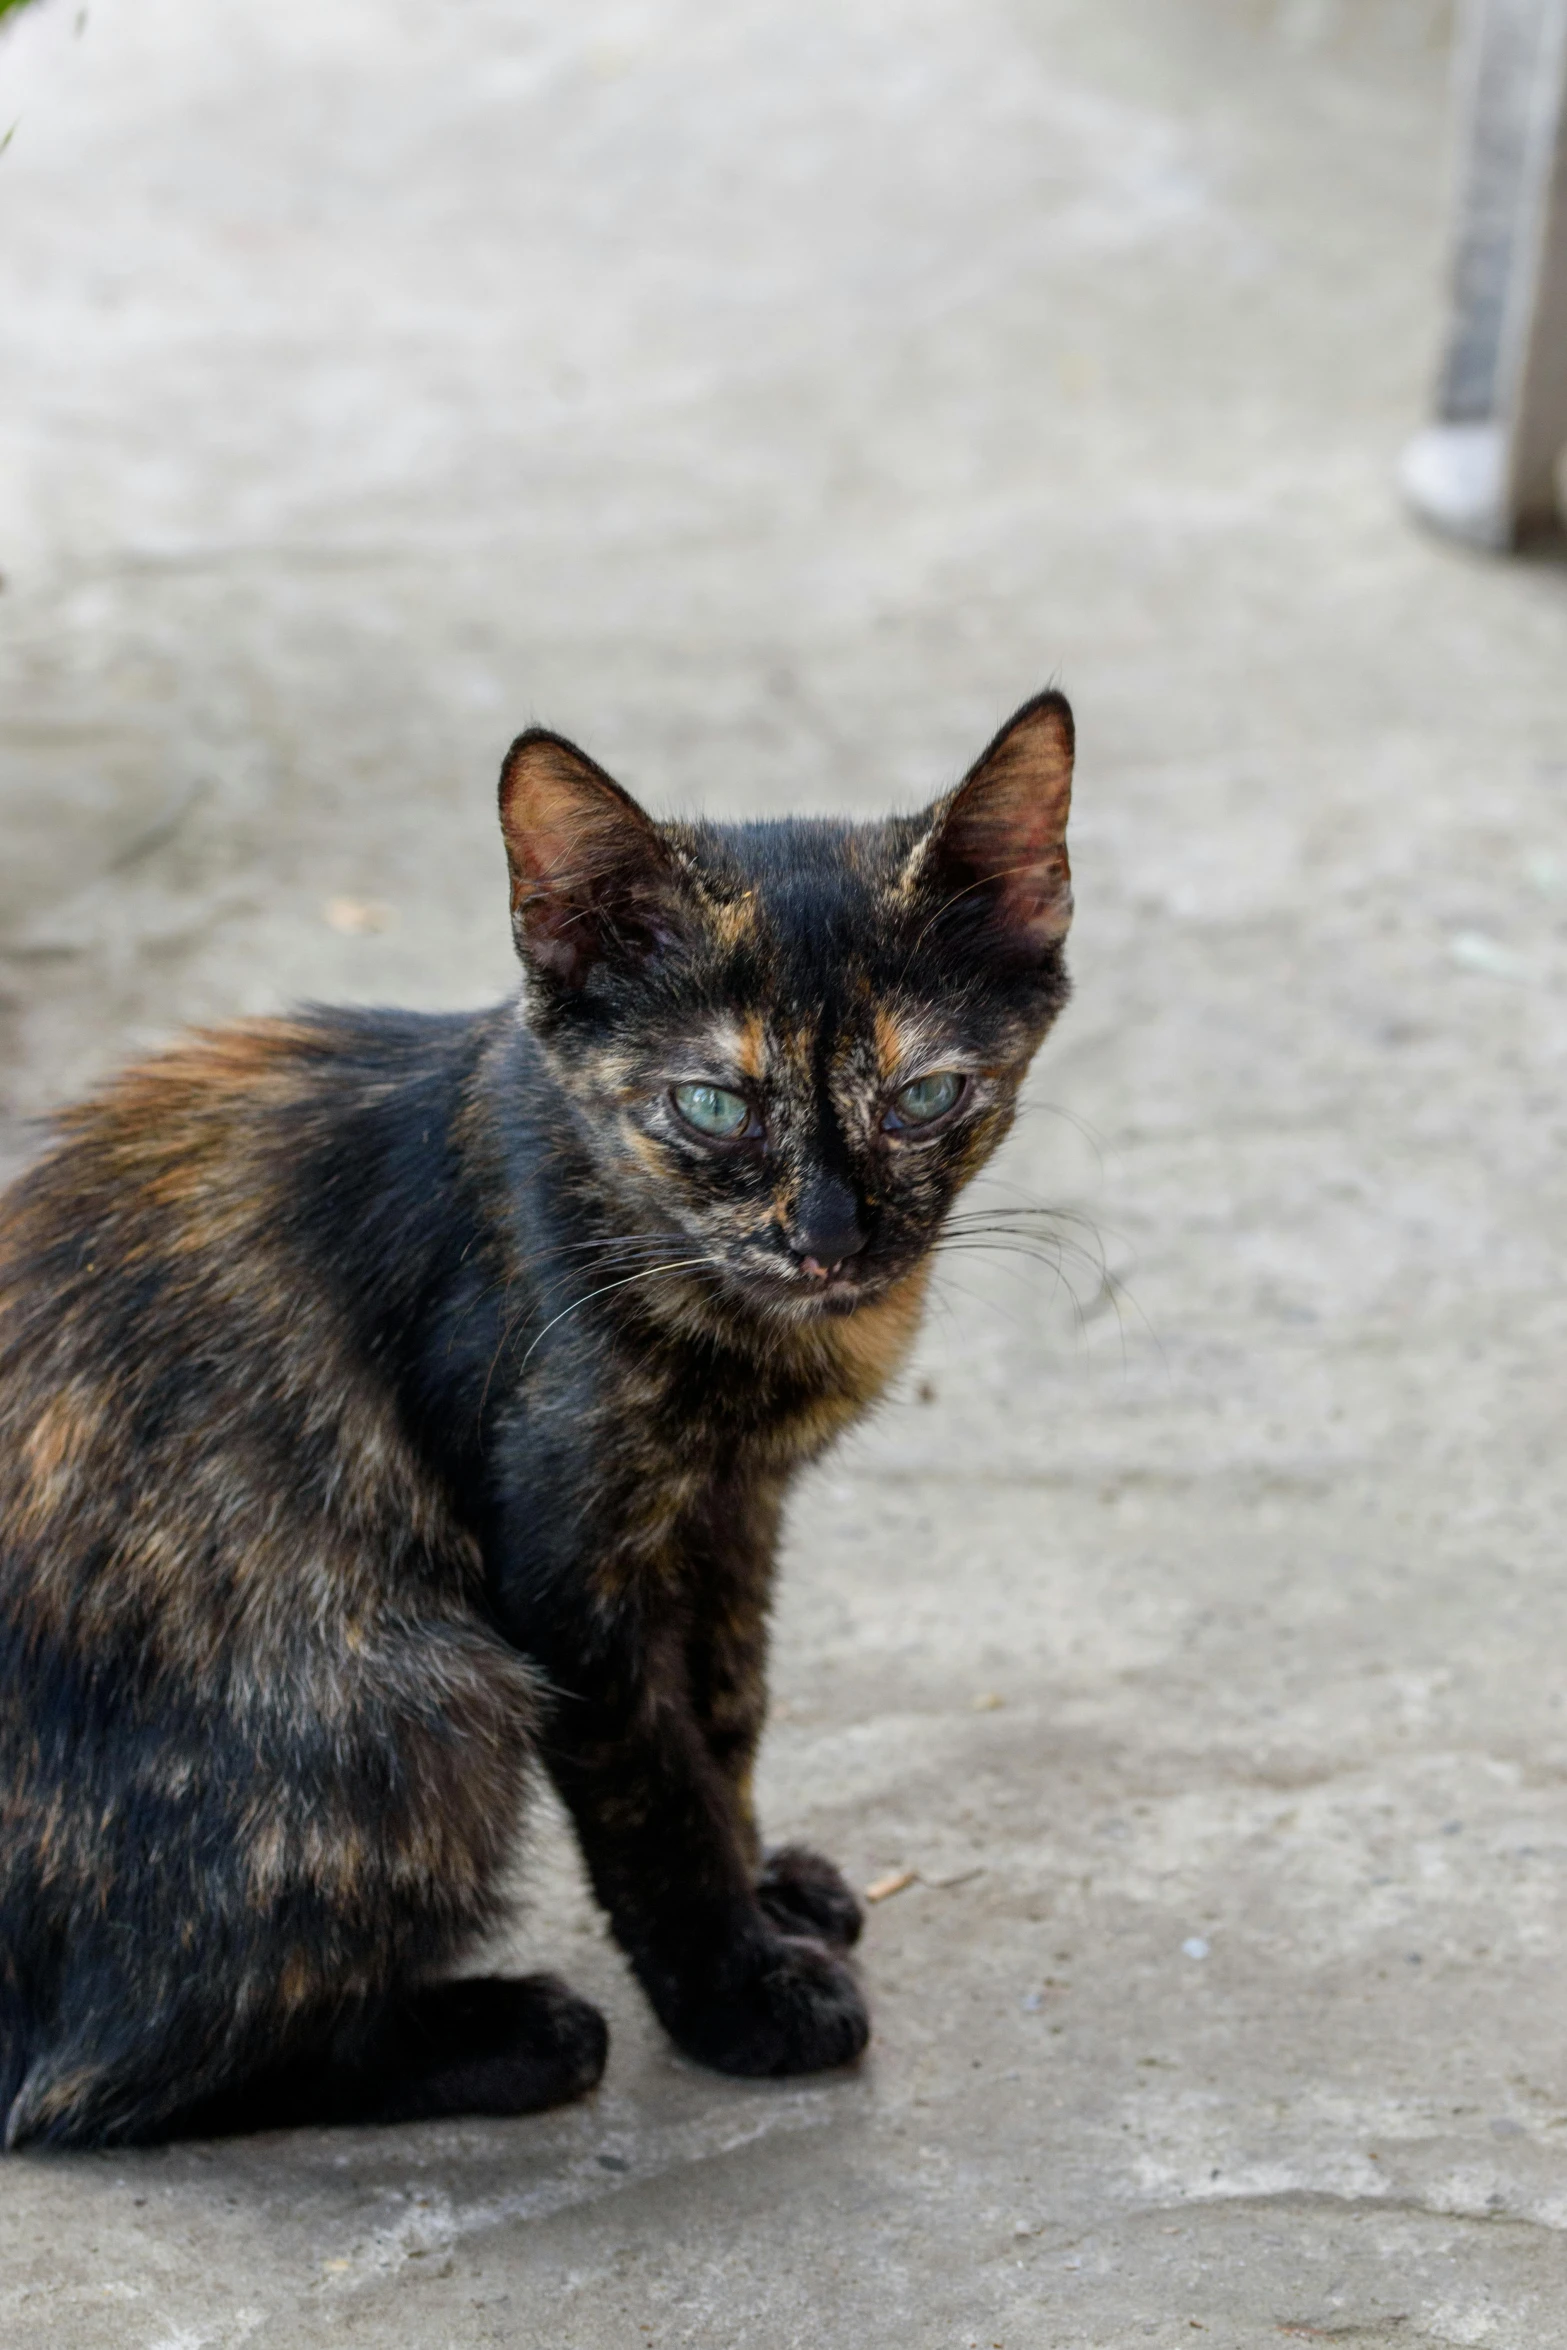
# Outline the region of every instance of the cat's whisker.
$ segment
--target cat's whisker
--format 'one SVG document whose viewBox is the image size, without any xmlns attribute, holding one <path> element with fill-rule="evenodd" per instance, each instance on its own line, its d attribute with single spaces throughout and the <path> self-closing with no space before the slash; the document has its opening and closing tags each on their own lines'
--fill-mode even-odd
<svg viewBox="0 0 1567 2350">
<path fill-rule="evenodd" d="M 1080 1303 L 1068 1280 L 1061 1260 L 1037 1249 L 1000 1243 L 958 1242 L 945 1247 L 938 1252 L 943 1255 L 962 1253 L 994 1253 L 1025 1256 L 1047 1267 L 1054 1276 L 1053 1297 L 1063 1292 L 1070 1300 L 1075 1311 L 1081 1313 Z"/>
<path fill-rule="evenodd" d="M 1163 1364 L 1166 1352 L 1155 1328 L 1129 1285 L 1110 1270 L 1104 1259 L 1067 1238 L 1057 1236 L 1054 1245 L 1059 1254 L 1046 1253 L 1045 1236 L 1030 1241 L 1012 1234 L 986 1236 L 978 1232 L 947 1232 L 936 1245 L 938 1253 L 985 1249 L 1016 1255 L 1034 1255 L 1058 1274 L 1057 1288 L 1066 1288 L 1081 1335 L 1087 1337 L 1087 1319 L 1082 1302 L 1066 1277 L 1063 1257 L 1073 1257 L 1095 1277 L 1095 1293 L 1089 1304 L 1107 1306 L 1115 1316 L 1124 1369 L 1129 1365 L 1128 1340 L 1123 1305 L 1130 1309 Z"/>
<path fill-rule="evenodd" d="M 515 1312 L 507 1315 L 480 1397 L 481 1414 L 497 1366 L 509 1346 L 513 1332 L 527 1316 L 534 1301 L 526 1300 Z M 475 1308 L 499 1291 L 509 1300 L 521 1274 L 546 1264 L 555 1251 L 550 1249 L 520 1260 L 508 1273 L 504 1281 L 492 1284 L 475 1303 Z M 550 1287 L 558 1291 L 570 1271 L 579 1274 L 583 1268 L 562 1268 Z M 595 1242 L 585 1244 L 606 1254 L 607 1261 L 600 1269 L 609 1269 L 608 1251 L 612 1244 Z"/>
<path fill-rule="evenodd" d="M 482 1289 L 463 1313 L 462 1324 L 499 1292 L 508 1302 L 521 1276 L 547 1263 L 551 1257 L 571 1251 L 598 1251 L 604 1259 L 603 1269 L 657 1246 L 667 1247 L 684 1235 L 621 1235 L 612 1239 L 556 1244 L 516 1261 L 502 1278 Z M 481 1420 L 496 1370 L 511 1343 L 512 1335 L 529 1310 L 526 1303 L 514 1313 L 507 1314 L 480 1393 L 478 1411 Z M 558 1291 L 566 1272 L 583 1269 L 566 1267 L 551 1286 Z M 447 1352 L 457 1343 L 455 1331 Z"/>
<path fill-rule="evenodd" d="M 571 1264 L 551 1264 L 548 1258 L 539 1259 L 535 1268 L 536 1276 L 542 1283 L 555 1285 L 580 1279 L 584 1273 L 623 1267 L 631 1267 L 643 1262 L 660 1261 L 669 1253 L 667 1242 L 662 1251 L 646 1246 L 605 1246 Z"/>
<path fill-rule="evenodd" d="M 962 1240 L 1003 1242 L 1010 1241 L 1054 1250 L 1063 1259 L 1069 1258 L 1089 1270 L 1102 1290 L 1118 1286 L 1117 1277 L 1112 1273 L 1100 1233 L 1090 1224 L 1085 1227 L 1091 1237 L 1086 1243 L 1073 1233 L 1053 1229 L 1054 1218 L 1042 1217 L 1025 1222 L 1017 1220 L 998 1221 L 976 1217 L 951 1218 L 942 1238 L 951 1244 Z"/>
<path fill-rule="evenodd" d="M 1068 1276 L 1067 1265 L 1074 1259 L 1094 1276 L 1095 1294 L 1092 1303 L 1106 1302 L 1115 1313 L 1125 1356 L 1125 1333 L 1119 1309 L 1119 1284 L 1103 1265 L 1087 1253 L 1066 1242 L 1050 1248 L 1040 1242 L 1008 1236 L 955 1235 L 938 1244 L 940 1253 L 985 1252 L 1027 1257 L 1047 1266 L 1056 1277 L 1052 1295 L 1064 1294 L 1070 1305 L 1081 1336 L 1087 1337 L 1087 1317 L 1080 1297 Z"/>
<path fill-rule="evenodd" d="M 1122 1304 L 1129 1308 L 1163 1361 L 1164 1347 L 1150 1319 L 1128 1282 L 1110 1268 L 1101 1229 L 1089 1218 L 1076 1211 L 1051 1209 L 1038 1211 L 1042 1219 L 1061 1220 L 1075 1224 L 1092 1236 L 1092 1247 L 1067 1234 L 1034 1235 L 1042 1243 L 1046 1238 L 1095 1273 L 1099 1298 L 1115 1312 L 1125 1350 L 1126 1335 Z M 964 1215 L 949 1219 L 948 1230 L 958 1226 L 956 1238 L 976 1237 L 985 1227 L 975 1218 Z"/>
<path fill-rule="evenodd" d="M 648 1233 L 614 1234 L 571 1242 L 551 1242 L 537 1252 L 528 1262 L 543 1261 L 552 1255 L 589 1251 L 595 1249 L 647 1244 L 667 1246 L 677 1244 L 686 1237 L 682 1234 L 665 1230 Z"/>
<path fill-rule="evenodd" d="M 977 1227 L 946 1233 L 937 1245 L 945 1247 L 971 1246 L 1013 1250 L 1019 1253 L 1036 1253 L 1063 1264 L 1069 1261 L 1087 1270 L 1101 1286 L 1114 1279 L 1102 1254 L 1078 1242 L 1069 1235 L 1029 1232 L 1007 1227 Z"/>
<path fill-rule="evenodd" d="M 501 1291 L 509 1296 L 520 1276 L 550 1265 L 554 1259 L 567 1255 L 598 1255 L 606 1262 L 631 1261 L 638 1255 L 689 1243 L 686 1235 L 675 1233 L 640 1235 L 624 1235 L 578 1242 L 555 1243 L 515 1260 L 502 1277 L 482 1288 L 468 1309 L 469 1314 Z M 561 1270 L 575 1273 L 581 1270 L 581 1264 Z"/>
<path fill-rule="evenodd" d="M 1097 1289 L 1110 1291 L 1119 1285 L 1098 1258 L 1068 1242 L 1051 1241 L 1010 1234 L 987 1235 L 960 1234 L 949 1236 L 937 1245 L 943 1253 L 964 1250 L 1026 1256 L 1050 1265 L 1064 1274 L 1069 1264 L 1090 1275 Z"/>
<path fill-rule="evenodd" d="M 586 1293 L 553 1317 L 537 1334 L 518 1363 L 515 1375 L 519 1378 L 532 1356 L 549 1332 L 568 1316 L 593 1300 L 655 1275 L 699 1268 L 711 1268 L 711 1260 L 706 1257 L 694 1257 L 653 1264 Z"/>
<path fill-rule="evenodd" d="M 607 1259 L 616 1255 L 628 1256 L 690 1245 L 689 1235 L 675 1232 L 617 1235 L 575 1242 L 553 1242 L 518 1260 L 514 1272 L 534 1271 L 564 1257 L 579 1259 L 598 1255 Z"/>
<path fill-rule="evenodd" d="M 1023 1226 L 1041 1226 L 1087 1232 L 1097 1241 L 1101 1238 L 1100 1228 L 1095 1220 L 1077 1211 L 1065 1208 L 1010 1206 L 1003 1204 L 989 1207 L 955 1211 L 945 1220 L 949 1226 L 1005 1224 Z"/>
<path fill-rule="evenodd" d="M 1064 1207 L 1043 1205 L 1015 1206 L 1000 1204 L 975 1209 L 954 1211 L 946 1220 L 949 1227 L 972 1223 L 1027 1222 L 1074 1226 L 1092 1233 L 1097 1241 L 1100 1237 L 1100 1226 L 1083 1212 Z"/>
<path fill-rule="evenodd" d="M 976 1182 L 973 1207 L 959 1210 L 947 1221 L 954 1222 L 969 1216 L 1031 1216 L 1078 1225 L 1101 1238 L 1101 1226 L 1084 1211 L 1041 1199 L 987 1168 Z M 987 1196 L 991 1189 L 1010 1193 L 1015 1204 L 991 1201 Z M 1086 1137 L 1100 1150 L 1103 1139 L 1085 1127 Z M 1056 1110 L 1057 1115 L 1070 1118 L 1070 1113 Z"/>
</svg>

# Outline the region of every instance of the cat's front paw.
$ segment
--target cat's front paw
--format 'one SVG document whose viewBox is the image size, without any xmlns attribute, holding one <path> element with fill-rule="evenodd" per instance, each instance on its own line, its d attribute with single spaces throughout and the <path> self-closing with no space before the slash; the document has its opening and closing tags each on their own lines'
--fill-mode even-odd
<svg viewBox="0 0 1567 2350">
<path fill-rule="evenodd" d="M 850 1949 L 860 1938 L 864 1918 L 860 1903 L 833 1862 L 804 1846 L 786 1846 L 768 1854 L 756 1887 L 757 1899 L 765 1914 L 783 1933 L 816 1937 L 839 1949 Z"/>
<path fill-rule="evenodd" d="M 859 1986 L 846 1963 L 817 1941 L 772 1932 L 737 1954 L 706 1995 L 683 2000 L 665 2022 L 684 2051 L 720 2071 L 747 2076 L 776 2076 L 832 2069 L 853 2061 L 863 2052 L 869 2037 L 869 2018 Z"/>
</svg>

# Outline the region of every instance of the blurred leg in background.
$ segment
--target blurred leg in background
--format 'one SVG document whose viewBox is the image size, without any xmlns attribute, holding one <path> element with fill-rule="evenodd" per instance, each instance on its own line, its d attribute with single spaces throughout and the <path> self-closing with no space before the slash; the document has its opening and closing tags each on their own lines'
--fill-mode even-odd
<svg viewBox="0 0 1567 2350">
<path fill-rule="evenodd" d="M 1409 505 L 1431 526 L 1475 544 L 1503 550 L 1558 524 L 1562 513 L 1559 468 L 1567 441 L 1567 0 L 1467 0 L 1458 59 L 1459 140 L 1452 310 L 1434 422 L 1407 446 L 1399 470 Z"/>
</svg>

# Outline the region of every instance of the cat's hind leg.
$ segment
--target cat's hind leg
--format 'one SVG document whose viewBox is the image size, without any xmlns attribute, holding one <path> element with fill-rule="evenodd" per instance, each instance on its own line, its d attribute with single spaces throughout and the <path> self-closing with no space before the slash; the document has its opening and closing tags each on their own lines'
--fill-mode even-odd
<svg viewBox="0 0 1567 2350">
<path fill-rule="evenodd" d="M 458 2114 L 519 2115 L 567 2103 L 596 2087 L 605 2067 L 609 2032 L 600 2011 L 551 1974 L 514 1979 L 487 1977 L 424 1986 L 382 2025 L 373 2048 L 343 2085 L 346 2119 L 397 2121 Z"/>
<path fill-rule="evenodd" d="M 448 2116 L 524 2114 L 568 2102 L 595 2087 L 604 2069 L 609 2034 L 599 2011 L 552 1975 L 515 1979 L 488 1978 L 432 1984 L 378 2008 L 376 2015 L 197 2099 L 179 2103 L 174 2052 L 61 2049 L 46 2053 L 31 2069 L 12 2103 L 5 2136 L 8 2149 L 33 2144 L 62 2149 L 350 2123 L 386 2123 Z"/>
<path fill-rule="evenodd" d="M 552 1974 L 522 1978 L 476 1978 L 430 1984 L 389 2004 L 363 2034 L 265 2071 L 185 2111 L 172 2126 L 179 2136 L 240 2134 L 265 2129 L 342 2124 L 378 2124 L 464 2115 L 507 2116 L 541 2111 L 573 2100 L 596 2087 L 604 2069 L 609 2037 L 602 2014 Z"/>
</svg>

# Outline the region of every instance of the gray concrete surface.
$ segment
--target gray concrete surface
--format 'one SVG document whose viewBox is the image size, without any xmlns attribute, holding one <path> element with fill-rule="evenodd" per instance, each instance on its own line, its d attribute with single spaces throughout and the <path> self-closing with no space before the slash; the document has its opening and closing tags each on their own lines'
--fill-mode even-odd
<svg viewBox="0 0 1567 2350">
<path fill-rule="evenodd" d="M 1114 1281 L 956 1257 L 907 1393 L 802 1499 L 791 1537 L 764 1794 L 776 1830 L 820 1839 L 859 1878 L 920 1872 L 873 1913 L 864 1954 L 878 2037 L 858 2077 L 775 2087 L 724 2083 L 672 2059 L 593 1922 L 558 1834 L 542 1834 L 517 1940 L 607 2002 L 616 2043 L 600 2097 L 561 2117 L 5 2166 L 0 2172 L 0 2338 L 9 2350 L 283 2350 L 328 2344 L 793 2350 L 1567 2343 L 1567 1713 L 1562 1708 L 1562 1076 L 1567 1040 L 1567 571 L 1463 556 L 1409 530 L 1387 484 L 1430 377 L 1442 292 L 1446 22 L 1427 0 L 468 1 L 270 0 L 44 0 L 0 40 L 0 508 L 6 1150 L 32 1148 L 26 1118 L 180 1022 L 312 995 L 474 1002 L 508 975 L 490 786 L 501 746 L 530 715 L 569 729 L 664 805 L 876 807 L 938 787 L 1024 691 L 1059 675 L 1081 711 L 1079 990 L 998 1180 L 1091 1219 Z M 336 899 L 379 908 L 380 928 L 333 928 Z"/>
</svg>

